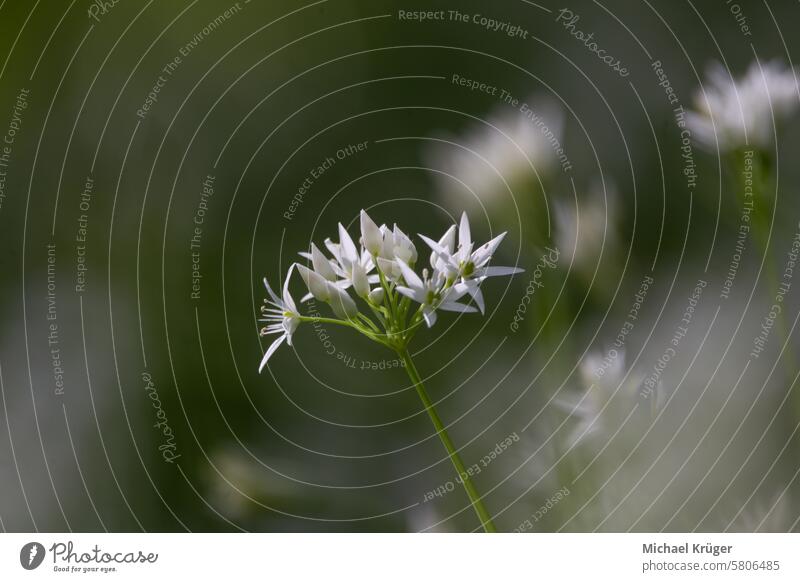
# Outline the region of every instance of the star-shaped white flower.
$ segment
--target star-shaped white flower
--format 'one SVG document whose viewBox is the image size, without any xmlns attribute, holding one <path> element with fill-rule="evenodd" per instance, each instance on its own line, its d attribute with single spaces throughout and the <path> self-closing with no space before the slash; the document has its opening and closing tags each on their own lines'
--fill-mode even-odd
<svg viewBox="0 0 800 582">
<path fill-rule="evenodd" d="M 402 273 L 402 279 L 405 285 L 397 285 L 397 291 L 403 295 L 421 304 L 423 317 L 428 327 L 432 327 L 436 320 L 436 310 L 460 312 L 462 313 L 478 311 L 473 307 L 456 302 L 468 291 L 463 285 L 458 284 L 445 289 L 445 278 L 441 273 L 435 272 L 430 277 L 427 269 L 423 270 L 423 278 L 419 277 L 404 261 L 397 259 Z"/>
<path fill-rule="evenodd" d="M 455 267 L 455 261 L 450 261 L 448 257 L 451 257 L 455 251 L 455 247 L 457 228 L 455 224 L 452 224 L 436 244 L 442 249 L 443 253 L 432 252 L 430 258 L 430 264 L 434 271 L 441 272 L 447 277 L 455 279 L 458 275 L 458 271 Z M 423 241 L 426 237 L 420 235 Z"/>
<path fill-rule="evenodd" d="M 482 313 L 486 310 L 482 293 L 480 289 L 480 283 L 488 277 L 511 275 L 522 272 L 521 268 L 488 266 L 495 251 L 506 235 L 505 231 L 473 251 L 474 244 L 472 240 L 468 216 L 464 211 L 458 229 L 458 248 L 453 252 L 452 245 L 447 238 L 451 231 L 447 232 L 443 238 L 444 245 L 420 234 L 420 236 L 432 250 L 436 256 L 435 264 L 440 271 L 447 273 L 454 273 L 456 277 L 460 278 L 467 292 L 472 296 Z"/>
<path fill-rule="evenodd" d="M 374 341 L 381 343 L 401 353 L 414 335 L 414 329 L 423 319 L 429 328 L 435 323 L 438 311 L 477 312 L 478 308 L 458 302 L 469 293 L 483 312 L 484 304 L 479 285 L 486 277 L 516 273 L 521 269 L 487 266 L 504 233 L 474 251 L 468 219 L 465 212 L 459 227 L 452 225 L 438 241 L 424 239 L 435 250 L 430 259 L 432 269 L 423 269 L 421 278 L 413 269 L 418 257 L 417 250 L 410 238 L 395 224 L 391 230 L 385 225 L 378 226 L 363 209 L 360 215 L 361 236 L 357 245 L 342 224 L 338 224 L 339 242 L 325 241 L 330 257 L 312 243 L 309 252 L 299 253 L 309 261 L 305 264 L 293 263 L 289 268 L 280 298 L 264 280 L 269 296 L 262 308 L 262 321 L 267 324 L 261 331 L 262 335 L 281 334 L 267 349 L 259 367 L 260 372 L 283 342 L 291 344 L 293 333 L 302 321 L 315 320 L 314 316 L 303 317 L 300 313 L 287 287 L 295 267 L 310 291 L 301 301 L 313 298 L 328 304 L 337 317 L 336 323 L 355 329 Z M 356 301 L 361 298 L 375 318 L 360 311 Z M 420 304 L 420 308 L 408 318 L 409 299 Z M 371 274 L 377 264 L 380 272 Z M 350 287 L 357 297 L 351 296 Z"/>
<path fill-rule="evenodd" d="M 262 359 L 259 368 L 259 374 L 263 369 L 270 358 L 285 340 L 288 345 L 292 345 L 292 335 L 299 325 L 301 320 L 295 303 L 288 289 L 289 282 L 293 267 L 289 268 L 283 287 L 282 298 L 273 291 L 265 277 L 264 284 L 270 297 L 260 309 L 264 317 L 258 320 L 268 324 L 261 331 L 262 336 L 280 333 L 281 335 L 270 345 Z"/>
</svg>

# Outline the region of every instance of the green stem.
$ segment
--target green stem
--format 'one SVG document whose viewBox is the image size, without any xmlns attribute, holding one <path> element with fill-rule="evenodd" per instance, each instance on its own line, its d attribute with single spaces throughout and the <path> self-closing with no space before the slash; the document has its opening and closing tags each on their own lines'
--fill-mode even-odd
<svg viewBox="0 0 800 582">
<path fill-rule="evenodd" d="M 383 305 L 377 305 L 367 302 L 370 309 L 384 327 L 386 326 L 386 316 L 389 314 Z"/>
<path fill-rule="evenodd" d="M 368 325 L 373 331 L 379 334 L 382 333 L 381 331 L 370 318 L 363 314 L 359 312 L 357 315 L 361 321 Z"/>
<path fill-rule="evenodd" d="M 343 320 L 331 318 L 322 317 L 306 316 L 301 316 L 298 318 L 301 322 L 316 323 L 324 323 L 347 326 L 348 327 L 354 327 L 352 323 L 348 320 Z"/>
<path fill-rule="evenodd" d="M 394 301 L 393 293 L 383 272 L 377 264 L 377 259 L 375 259 L 375 267 L 379 277 L 381 286 L 384 290 L 385 294 L 385 302 L 389 309 L 390 315 L 390 319 L 395 320 L 395 313 L 396 309 Z"/>
<path fill-rule="evenodd" d="M 769 247 L 770 229 L 770 212 L 772 204 L 777 204 L 777 199 L 768 198 L 768 191 L 771 181 L 762 158 L 759 152 L 754 152 L 753 169 L 753 179 L 754 215 L 753 219 L 756 244 L 764 257 L 765 271 L 764 275 L 768 286 L 770 304 L 777 300 L 779 284 L 779 275 L 776 263 L 776 258 Z M 791 344 L 786 317 L 785 309 L 782 309 L 775 322 L 776 334 L 781 345 L 787 343 L 784 353 L 785 371 L 787 384 L 791 387 L 797 366 Z M 800 400 L 796 397 L 792 398 L 796 416 L 800 416 Z M 744 183 L 741 188 L 744 192 Z"/>
<path fill-rule="evenodd" d="M 379 330 L 374 332 L 356 319 L 344 320 L 323 317 L 305 316 L 300 316 L 298 321 L 310 323 L 322 323 L 338 325 L 353 328 L 374 341 L 388 347 L 392 348 L 382 336 L 383 334 Z"/>
<path fill-rule="evenodd" d="M 437 433 L 446 449 L 451 460 L 464 486 L 472 505 L 480 520 L 485 532 L 492 533 L 497 531 L 490 515 L 481 501 L 481 497 L 474 486 L 460 457 L 429 397 L 411 357 L 406 349 L 400 349 L 398 354 L 404 362 L 407 373 L 414 384 L 418 394 L 435 428 Z"/>
</svg>

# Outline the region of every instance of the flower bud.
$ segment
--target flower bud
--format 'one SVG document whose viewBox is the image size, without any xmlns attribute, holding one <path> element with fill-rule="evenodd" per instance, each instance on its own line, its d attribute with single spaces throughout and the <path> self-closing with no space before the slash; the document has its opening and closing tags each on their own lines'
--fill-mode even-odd
<svg viewBox="0 0 800 582">
<path fill-rule="evenodd" d="M 361 263 L 354 263 L 352 271 L 352 282 L 353 288 L 357 295 L 363 298 L 367 296 L 370 290 L 367 275 L 365 270 Z"/>
<path fill-rule="evenodd" d="M 377 255 L 381 251 L 383 243 L 383 237 L 379 228 L 373 220 L 368 215 L 363 209 L 360 215 L 360 219 L 362 238 L 364 246 L 371 255 Z"/>
<path fill-rule="evenodd" d="M 327 284 L 330 294 L 330 303 L 331 307 L 337 316 L 343 319 L 350 319 L 356 316 L 358 312 L 356 304 L 346 291 L 331 283 Z"/>
<path fill-rule="evenodd" d="M 368 298 L 371 303 L 375 305 L 382 305 L 385 295 L 385 291 L 382 287 L 378 287 L 369 292 Z"/>
<path fill-rule="evenodd" d="M 331 281 L 336 281 L 336 275 L 329 261 L 322 252 L 318 249 L 314 243 L 312 243 L 311 248 L 312 265 L 315 271 L 325 279 Z"/>
<path fill-rule="evenodd" d="M 328 282 L 318 273 L 309 269 L 303 265 L 297 264 L 297 269 L 312 295 L 318 300 L 326 302 L 330 300 L 331 296 Z"/>
<path fill-rule="evenodd" d="M 378 267 L 383 273 L 385 277 L 391 280 L 396 280 L 400 275 L 400 269 L 396 261 L 392 260 L 385 259 L 381 257 L 377 258 Z"/>
</svg>

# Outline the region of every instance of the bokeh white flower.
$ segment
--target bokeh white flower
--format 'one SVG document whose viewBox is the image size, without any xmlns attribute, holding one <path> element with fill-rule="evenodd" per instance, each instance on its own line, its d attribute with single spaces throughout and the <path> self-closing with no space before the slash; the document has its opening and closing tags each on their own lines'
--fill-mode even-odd
<svg viewBox="0 0 800 582">
<path fill-rule="evenodd" d="M 433 142 L 426 156 L 427 165 L 439 173 L 440 191 L 454 206 L 478 209 L 501 205 L 511 200 L 508 189 L 523 181 L 536 181 L 552 171 L 558 160 L 557 152 L 562 148 L 563 113 L 549 98 L 533 97 L 525 113 L 506 104 L 500 106 L 482 122 L 476 122 L 471 130 L 463 136 L 446 136 Z M 474 193 L 474 197 L 458 180 Z"/>
<path fill-rule="evenodd" d="M 777 62 L 761 64 L 754 62 L 743 77 L 734 80 L 723 66 L 717 62 L 709 69 L 708 82 L 695 93 L 695 111 L 687 114 L 687 124 L 697 143 L 709 150 L 729 151 L 744 147 L 767 148 L 772 142 L 774 133 L 773 114 L 777 121 L 795 112 L 800 104 L 796 74 L 795 70 Z"/>
<path fill-rule="evenodd" d="M 580 363 L 579 374 L 582 392 L 556 401 L 557 406 L 564 412 L 570 415 L 573 421 L 567 440 L 569 447 L 580 443 L 599 443 L 618 430 L 633 429 L 636 425 L 631 417 L 633 410 L 640 407 L 642 399 L 640 393 L 641 377 L 627 371 L 624 350 L 610 350 L 604 354 L 594 353 L 589 355 Z M 659 387 L 650 397 L 655 406 L 660 406 L 662 402 L 662 394 Z M 604 438 L 598 439 L 587 438 L 603 433 Z"/>
<path fill-rule="evenodd" d="M 420 304 L 422 315 L 429 328 L 436 322 L 436 310 L 463 312 L 475 312 L 475 308 L 458 302 L 464 295 L 467 290 L 453 286 L 447 287 L 445 275 L 439 271 L 434 271 L 432 275 L 425 268 L 421 278 L 406 264 L 400 260 L 403 281 L 406 285 L 397 285 L 397 291 L 404 296 Z"/>
<path fill-rule="evenodd" d="M 611 255 L 618 250 L 619 244 L 617 233 L 617 195 L 615 187 L 611 184 L 604 185 L 598 182 L 590 188 L 589 195 L 578 200 L 576 205 L 574 200 L 557 199 L 553 206 L 555 228 L 554 235 L 556 246 L 561 251 L 560 256 L 566 267 L 571 263 L 573 268 L 587 278 L 593 276 L 602 257 Z"/>
<path fill-rule="evenodd" d="M 521 268 L 511 267 L 489 266 L 494 253 L 507 233 L 502 233 L 475 250 L 468 218 L 466 211 L 462 215 L 458 231 L 458 248 L 454 250 L 452 236 L 452 227 L 438 242 L 424 236 L 419 235 L 433 251 L 431 262 L 435 270 L 439 272 L 444 276 L 458 281 L 457 288 L 471 295 L 481 312 L 485 312 L 485 303 L 480 288 L 480 284 L 489 277 L 511 275 L 521 272 Z"/>
</svg>

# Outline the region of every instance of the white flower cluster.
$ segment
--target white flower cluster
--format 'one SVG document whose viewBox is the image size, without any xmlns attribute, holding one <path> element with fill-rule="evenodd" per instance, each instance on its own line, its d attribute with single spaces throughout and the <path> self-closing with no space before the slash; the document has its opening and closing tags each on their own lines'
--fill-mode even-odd
<svg viewBox="0 0 800 582">
<path fill-rule="evenodd" d="M 453 225 L 437 240 L 419 235 L 431 249 L 430 268 L 423 268 L 420 276 L 414 270 L 419 254 L 412 240 L 398 227 L 378 226 L 363 209 L 360 216 L 361 236 L 357 245 L 343 226 L 339 224 L 339 243 L 326 239 L 324 245 L 329 253 L 328 257 L 312 242 L 310 252 L 299 254 L 309 261 L 311 267 L 294 262 L 290 267 L 283 286 L 282 296 L 278 296 L 264 279 L 269 298 L 265 300 L 260 321 L 267 324 L 261 331 L 262 335 L 281 334 L 267 349 L 259 367 L 260 372 L 277 349 L 285 340 L 290 346 L 293 334 L 301 322 L 319 321 L 323 318 L 301 315 L 288 287 L 293 270 L 297 269 L 310 292 L 301 299 L 301 303 L 312 297 L 329 305 L 338 319 L 324 319 L 330 322 L 352 327 L 370 338 L 399 352 L 404 349 L 422 322 L 430 327 L 435 323 L 438 311 L 473 312 L 486 310 L 480 285 L 488 277 L 514 274 L 522 270 L 514 267 L 498 267 L 489 265 L 493 255 L 505 236 L 504 232 L 476 249 L 472 240 L 468 216 L 464 213 L 458 226 Z M 368 309 L 374 319 L 361 312 L 350 290 Z M 466 297 L 473 299 L 475 306 L 460 301 Z M 412 302 L 420 305 L 411 311 Z"/>
<path fill-rule="evenodd" d="M 717 64 L 710 69 L 708 86 L 695 93 L 695 112 L 687 114 L 687 123 L 697 142 L 705 148 L 713 150 L 718 146 L 721 151 L 728 151 L 745 146 L 765 148 L 771 144 L 773 133 L 773 115 L 776 120 L 787 116 L 796 110 L 800 102 L 795 70 L 774 62 L 765 64 L 753 63 L 742 78 L 734 80 L 722 65 Z"/>
</svg>

